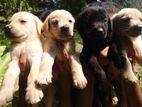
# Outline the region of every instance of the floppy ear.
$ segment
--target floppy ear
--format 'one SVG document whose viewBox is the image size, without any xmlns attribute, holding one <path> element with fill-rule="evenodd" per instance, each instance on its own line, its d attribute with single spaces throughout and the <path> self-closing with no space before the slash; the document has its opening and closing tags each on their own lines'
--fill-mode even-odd
<svg viewBox="0 0 142 107">
<path fill-rule="evenodd" d="M 111 20 L 115 20 L 113 19 L 116 18 L 117 14 L 116 12 L 111 18 Z"/>
<path fill-rule="evenodd" d="M 41 35 L 41 29 L 43 25 L 42 21 L 37 17 L 35 15 L 34 20 L 35 22 L 38 35 Z"/>
<path fill-rule="evenodd" d="M 42 27 L 42 32 L 44 32 L 44 30 L 47 31 L 49 30 L 49 16 L 46 17 L 48 18 L 46 18 Z"/>
<path fill-rule="evenodd" d="M 111 37 L 112 36 L 113 26 L 111 19 L 109 17 L 108 22 L 108 29 L 107 33 L 108 37 Z"/>
</svg>

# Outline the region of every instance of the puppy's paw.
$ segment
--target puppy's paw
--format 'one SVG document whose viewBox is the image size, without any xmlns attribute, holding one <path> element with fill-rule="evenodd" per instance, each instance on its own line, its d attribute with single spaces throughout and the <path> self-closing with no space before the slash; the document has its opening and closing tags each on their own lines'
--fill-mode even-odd
<svg viewBox="0 0 142 107">
<path fill-rule="evenodd" d="M 44 85 L 48 85 L 48 84 L 52 83 L 52 74 L 45 75 L 41 73 L 40 72 L 36 80 L 36 84 L 40 86 Z"/>
<path fill-rule="evenodd" d="M 114 106 L 118 104 L 118 98 L 116 96 L 112 98 L 112 103 Z"/>
<path fill-rule="evenodd" d="M 26 93 L 26 99 L 29 103 L 34 104 L 39 103 L 37 102 L 41 101 L 42 97 L 43 99 L 43 94 L 42 90 L 35 88 L 35 86 L 29 86 L 28 88 L 27 86 Z"/>
<path fill-rule="evenodd" d="M 133 72 L 127 72 L 123 71 L 126 73 L 123 74 L 123 78 L 127 81 L 129 81 L 133 83 L 135 83 L 139 80 L 138 79 L 134 74 Z"/>
<path fill-rule="evenodd" d="M 86 87 L 87 83 L 87 79 L 85 78 L 84 74 L 81 74 L 77 73 L 73 75 L 73 79 L 74 85 L 78 88 L 82 89 Z"/>
</svg>

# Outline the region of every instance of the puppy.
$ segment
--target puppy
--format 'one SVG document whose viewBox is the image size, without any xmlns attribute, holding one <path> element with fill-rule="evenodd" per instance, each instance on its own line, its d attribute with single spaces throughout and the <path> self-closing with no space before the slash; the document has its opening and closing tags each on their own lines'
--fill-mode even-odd
<svg viewBox="0 0 142 107">
<path fill-rule="evenodd" d="M 3 79 L 2 86 L 0 92 L 0 107 L 7 103 L 9 101 L 13 98 L 13 93 L 15 92 L 15 88 L 14 85 L 16 81 L 16 80 L 19 76 L 20 72 L 19 63 L 19 59 L 21 51 L 24 49 L 26 56 L 27 62 L 28 62 L 26 66 L 30 67 L 30 70 L 27 82 L 26 96 L 26 100 L 27 100 L 31 103 L 35 103 L 39 101 L 40 101 L 43 96 L 43 95 L 42 91 L 36 88 L 35 85 L 35 80 L 38 74 L 41 61 L 41 57 L 43 52 L 41 43 L 40 38 L 41 29 L 43 24 L 37 17 L 30 13 L 26 12 L 19 12 L 17 13 L 16 13 L 10 18 L 9 23 L 10 24 L 6 25 L 5 30 L 6 35 L 11 41 L 11 52 L 10 50 L 11 56 L 11 60 L 8 66 L 8 68 L 4 76 L 4 81 Z"/>
<path fill-rule="evenodd" d="M 142 64 L 142 54 L 141 56 L 142 50 L 142 41 L 141 37 L 142 27 L 142 13 L 138 10 L 134 8 L 124 8 L 113 16 L 112 18 L 114 30 L 113 38 L 114 44 L 113 44 L 116 49 L 117 50 L 113 53 L 110 54 L 114 54 L 113 55 L 111 59 L 114 61 L 114 65 L 120 70 L 124 79 L 133 83 L 136 83 L 138 79 L 136 77 L 133 72 L 131 62 L 134 63 L 138 62 L 141 66 Z"/>
<path fill-rule="evenodd" d="M 80 58 L 83 68 L 85 74 L 88 81 L 88 85 L 87 86 L 81 93 L 79 104 L 77 107 L 92 107 L 92 104 L 97 107 L 110 107 L 110 106 L 112 102 L 112 98 L 111 93 L 112 87 L 108 80 L 104 71 L 100 65 L 99 66 L 98 60 L 99 60 L 101 55 L 101 51 L 107 47 L 108 46 L 111 39 L 111 35 L 112 31 L 111 22 L 109 16 L 109 15 L 103 7 L 105 4 L 93 3 L 94 4 L 90 4 L 85 7 L 77 18 L 75 26 L 78 32 L 81 36 L 83 40 L 83 49 L 81 53 Z M 94 98 L 94 105 L 93 102 L 93 96 Z M 94 94 L 95 96 L 92 95 Z M 95 83 L 95 87 L 94 85 Z"/>
<path fill-rule="evenodd" d="M 80 64 L 78 56 L 75 53 L 75 43 L 73 38 L 73 34 L 74 24 L 75 21 L 73 17 L 68 11 L 64 10 L 56 10 L 49 14 L 44 23 L 43 30 L 42 28 L 42 33 L 46 38 L 46 39 L 43 45 L 43 53 L 40 70 L 39 77 L 38 75 L 37 81 L 36 79 L 37 84 L 47 84 L 47 85 L 52 82 L 52 68 L 54 63 L 55 58 L 61 60 L 64 58 L 61 56 L 64 56 L 68 58 L 71 69 L 72 74 L 73 78 L 73 82 L 75 86 L 80 88 L 82 89 L 86 87 L 87 83 L 87 81 L 83 73 L 82 68 Z"/>
</svg>

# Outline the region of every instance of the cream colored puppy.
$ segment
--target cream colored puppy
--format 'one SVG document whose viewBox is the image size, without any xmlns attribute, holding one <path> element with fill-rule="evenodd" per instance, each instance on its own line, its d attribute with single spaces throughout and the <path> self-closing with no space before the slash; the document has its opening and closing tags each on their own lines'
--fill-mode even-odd
<svg viewBox="0 0 142 107">
<path fill-rule="evenodd" d="M 123 76 L 126 80 L 128 80 L 132 82 L 137 82 L 138 79 L 136 77 L 133 72 L 132 67 L 130 61 L 140 63 L 138 64 L 142 65 L 142 14 L 138 9 L 134 8 L 125 8 L 121 10 L 112 17 L 114 30 L 114 38 L 118 38 L 116 40 L 117 42 L 117 46 L 120 50 L 126 61 L 126 62 L 121 70 L 122 70 Z"/>
<path fill-rule="evenodd" d="M 13 93 L 15 92 L 15 88 L 14 85 L 16 81 L 17 77 L 19 77 L 20 72 L 19 63 L 19 57 L 22 49 L 25 49 L 26 55 L 26 57 L 28 64 L 27 66 L 30 66 L 30 70 L 27 82 L 26 97 L 27 100 L 31 103 L 36 103 L 40 101 L 43 96 L 43 95 L 42 91 L 36 88 L 35 85 L 35 80 L 39 72 L 39 71 L 41 60 L 42 52 L 43 54 L 42 45 L 40 39 L 40 34 L 43 23 L 35 16 L 33 14 L 26 12 L 18 12 L 13 15 L 9 21 L 9 23 L 10 24 L 6 25 L 5 30 L 6 35 L 11 41 L 11 61 L 8 66 L 8 68 L 4 76 L 4 78 L 0 92 L 0 107 L 7 103 L 9 101 L 13 98 Z"/>
<path fill-rule="evenodd" d="M 86 87 L 87 83 L 87 81 L 83 73 L 81 64 L 80 63 L 78 56 L 75 53 L 75 42 L 73 36 L 74 32 L 73 31 L 74 27 L 74 23 L 75 21 L 73 17 L 68 11 L 64 10 L 56 10 L 49 14 L 49 15 L 46 19 L 43 26 L 43 34 L 46 38 L 46 39 L 43 46 L 44 50 L 44 52 L 42 58 L 41 67 L 40 71 L 41 70 L 37 79 L 37 83 L 40 84 L 48 84 L 52 82 L 52 69 L 54 62 L 55 58 L 58 58 L 59 60 L 63 60 L 63 56 L 68 57 L 72 73 L 74 85 L 82 89 L 82 88 Z M 62 66 L 61 64 L 60 66 Z"/>
</svg>

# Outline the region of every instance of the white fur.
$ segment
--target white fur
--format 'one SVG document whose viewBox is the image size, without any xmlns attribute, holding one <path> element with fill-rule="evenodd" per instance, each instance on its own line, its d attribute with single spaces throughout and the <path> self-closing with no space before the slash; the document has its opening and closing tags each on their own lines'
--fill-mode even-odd
<svg viewBox="0 0 142 107">
<path fill-rule="evenodd" d="M 60 28 L 65 25 L 69 27 L 69 35 L 72 36 L 73 36 L 74 19 L 71 14 L 67 11 L 63 10 L 54 10 L 46 19 L 44 23 L 43 32 L 44 36 L 45 34 L 46 39 L 44 43 L 44 51 L 42 59 L 41 70 L 40 74 L 39 72 L 39 78 L 38 76 L 37 83 L 40 84 L 47 84 L 47 85 L 52 82 L 52 69 L 54 62 L 55 57 L 56 57 L 62 60 L 62 57 L 59 57 L 63 55 L 60 55 L 60 50 L 55 40 L 56 39 L 58 39 L 64 47 L 68 52 L 69 56 L 69 62 L 70 64 L 73 77 L 73 81 L 75 86 L 81 88 L 81 89 L 86 87 L 87 83 L 87 81 L 83 73 L 81 64 L 80 63 L 78 56 L 77 57 L 74 51 L 75 46 L 72 40 L 67 40 L 68 38 L 68 36 L 60 37 L 60 35 L 63 35 Z M 53 24 L 54 21 L 58 21 L 58 23 L 56 26 L 54 25 Z M 63 40 L 66 40 L 66 42 L 61 41 Z M 70 21 L 72 22 L 69 22 Z"/>
<path fill-rule="evenodd" d="M 12 100 L 14 92 L 15 92 L 15 87 L 14 87 L 16 80 L 19 76 L 20 72 L 19 63 L 19 58 L 22 50 L 24 49 L 25 51 L 27 62 L 28 62 L 30 67 L 30 71 L 27 82 L 26 96 L 26 100 L 28 100 L 31 104 L 39 102 L 43 96 L 42 90 L 37 89 L 35 86 L 35 80 L 38 74 L 41 60 L 42 54 L 43 53 L 42 46 L 40 39 L 40 31 L 42 26 L 42 22 L 35 16 L 30 13 L 24 12 L 17 12 L 19 13 L 15 13 L 12 17 L 11 16 L 10 23 L 6 26 L 11 28 L 11 31 L 14 37 L 18 37 L 15 39 L 16 38 L 11 38 L 12 43 L 11 46 L 11 62 L 10 62 L 7 70 L 4 76 L 4 81 L 3 79 L 2 86 L 0 92 L 0 107 L 1 107 L 5 104 L 11 100 Z M 21 23 L 21 20 L 27 21 L 25 23 Z"/>
</svg>

